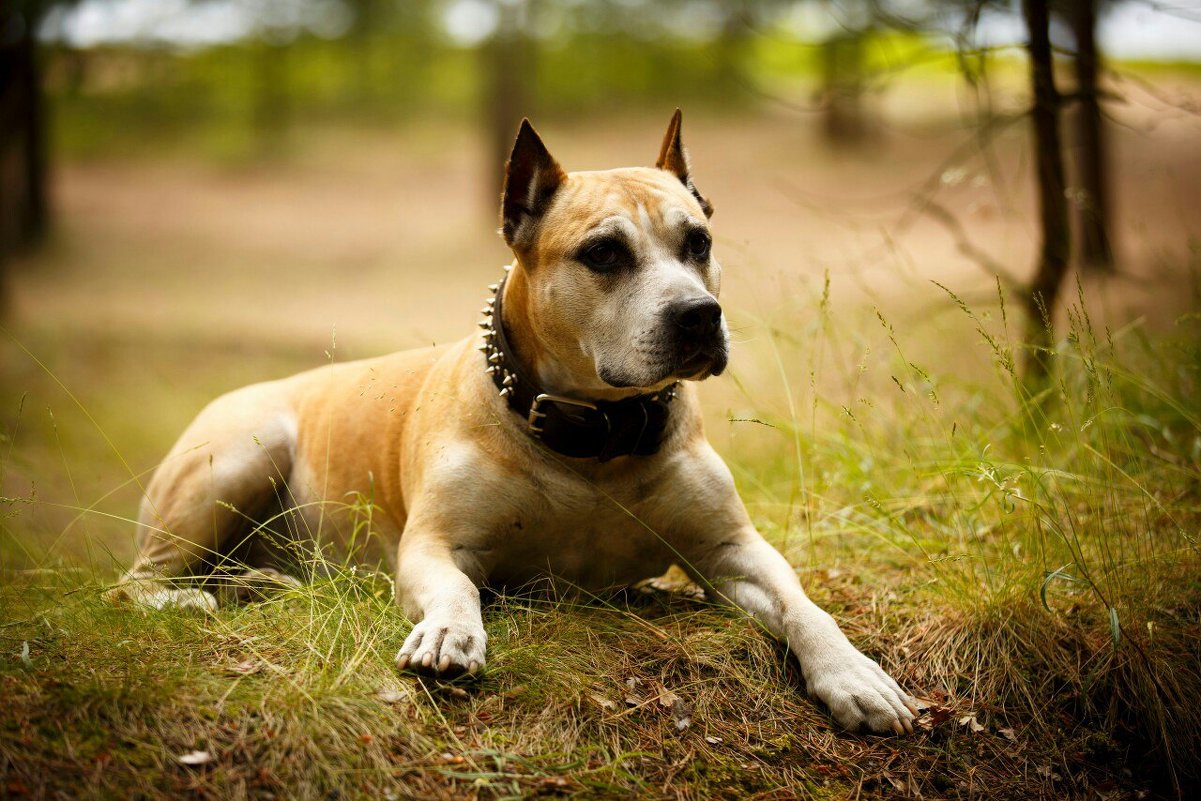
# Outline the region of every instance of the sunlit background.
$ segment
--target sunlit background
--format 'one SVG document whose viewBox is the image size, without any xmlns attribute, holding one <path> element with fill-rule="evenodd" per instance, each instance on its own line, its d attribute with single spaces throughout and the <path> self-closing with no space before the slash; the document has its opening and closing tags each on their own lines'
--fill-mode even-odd
<svg viewBox="0 0 1201 801">
<path fill-rule="evenodd" d="M 942 365 L 964 382 L 989 381 L 990 361 L 940 285 L 998 314 L 997 275 L 1020 284 L 1034 269 L 1037 247 L 1025 34 L 1018 4 L 946 0 L 666 0 L 413 0 L 85 0 L 6 3 L 1 17 L 0 196 L 5 340 L 0 349 L 3 496 L 36 500 L 6 532 L 2 550 L 17 563 L 41 563 L 82 525 L 119 559 L 129 554 L 129 526 L 93 516 L 71 522 L 89 504 L 127 516 L 136 504 L 136 483 L 205 401 L 226 389 L 326 363 L 459 338 L 471 332 L 480 299 L 509 256 L 495 231 L 503 162 L 521 117 L 528 115 L 568 170 L 651 164 L 671 112 L 681 106 L 697 185 L 715 203 L 716 254 L 725 269 L 723 299 L 737 339 L 732 374 L 704 386 L 712 439 L 737 461 L 793 447 L 771 427 L 730 422 L 792 414 L 800 407 L 846 408 L 891 392 L 887 322 L 903 336 L 908 355 Z M 1126 0 L 1096 4 L 1112 263 L 1082 266 L 1080 285 L 1106 326 L 1166 327 L 1197 306 L 1197 209 L 1201 202 L 1201 9 L 1180 0 Z M 1074 214 L 1088 211 L 1075 109 L 1069 101 L 1062 119 Z M 1053 24 L 1061 89 L 1071 100 L 1079 26 L 1066 11 Z M 846 351 L 813 354 L 803 347 L 825 292 Z"/>
</svg>

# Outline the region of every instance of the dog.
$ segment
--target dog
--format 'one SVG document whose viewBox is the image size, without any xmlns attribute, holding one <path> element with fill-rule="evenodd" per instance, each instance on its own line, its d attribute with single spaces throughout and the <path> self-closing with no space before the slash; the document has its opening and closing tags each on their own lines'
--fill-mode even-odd
<svg viewBox="0 0 1201 801">
<path fill-rule="evenodd" d="M 215 597 L 200 587 L 179 585 L 281 516 L 300 521 L 291 532 L 312 547 L 349 547 L 347 515 L 327 510 L 353 496 L 369 498 L 373 547 L 395 575 L 395 598 L 414 625 L 395 658 L 399 668 L 443 676 L 477 672 L 486 665 L 486 635 L 481 616 L 480 586 L 518 586 L 545 576 L 588 591 L 633 584 L 678 564 L 716 601 L 731 604 L 783 640 L 799 662 L 809 693 L 826 704 L 839 725 L 881 733 L 912 733 L 917 701 L 847 639 L 832 618 L 808 599 L 791 565 L 757 533 L 736 491 L 730 471 L 705 438 L 693 382 L 723 373 L 730 353 L 727 323 L 718 300 L 721 270 L 711 251 L 710 205 L 693 183 L 676 110 L 654 166 L 566 173 L 527 120 L 522 123 L 506 168 L 500 230 L 514 257 L 487 302 L 479 332 L 456 343 L 330 366 L 224 394 L 199 414 L 152 477 L 139 513 L 139 556 L 110 595 L 154 606 L 216 606 Z"/>
</svg>

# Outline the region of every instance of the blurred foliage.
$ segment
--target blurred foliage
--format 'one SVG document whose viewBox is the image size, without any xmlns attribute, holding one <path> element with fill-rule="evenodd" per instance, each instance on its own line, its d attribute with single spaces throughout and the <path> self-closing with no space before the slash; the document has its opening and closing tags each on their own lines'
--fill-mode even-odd
<svg viewBox="0 0 1201 801">
<path fill-rule="evenodd" d="M 81 156 L 187 147 L 192 153 L 217 158 L 263 157 L 285 150 L 287 132 L 312 123 L 403 125 L 418 120 L 475 120 L 490 99 L 488 37 L 472 42 L 453 39 L 446 28 L 449 3 L 360 1 L 344 4 L 354 14 L 336 35 L 262 25 L 254 35 L 233 43 L 185 49 L 158 40 L 75 49 L 59 39 L 45 48 L 46 86 L 55 106 L 55 145 L 60 152 Z M 532 85 L 519 102 L 521 112 L 541 119 L 673 105 L 729 109 L 770 97 L 816 112 L 821 110 L 822 43 L 802 41 L 778 12 L 784 7 L 815 5 L 768 2 L 741 4 L 598 2 L 553 2 L 534 0 L 511 47 L 524 48 L 533 62 Z M 901 69 L 955 70 L 954 51 L 918 32 L 877 27 L 865 36 L 863 65 L 867 90 L 884 84 Z M 493 6 L 479 2 L 476 13 Z"/>
</svg>

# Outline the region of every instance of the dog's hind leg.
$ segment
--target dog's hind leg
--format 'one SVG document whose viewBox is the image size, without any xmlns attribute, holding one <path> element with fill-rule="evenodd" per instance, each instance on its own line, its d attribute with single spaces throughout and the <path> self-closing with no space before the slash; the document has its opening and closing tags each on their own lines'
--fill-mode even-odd
<svg viewBox="0 0 1201 801">
<path fill-rule="evenodd" d="M 293 418 L 273 384 L 252 386 L 219 398 L 202 411 L 157 470 L 141 503 L 137 534 L 138 553 L 133 565 L 108 595 L 111 600 L 129 600 L 156 608 L 168 606 L 216 608 L 216 597 L 196 586 L 177 587 L 177 580 L 197 575 L 228 558 L 254 530 L 258 515 L 265 509 L 289 504 L 286 497 L 296 435 Z"/>
</svg>

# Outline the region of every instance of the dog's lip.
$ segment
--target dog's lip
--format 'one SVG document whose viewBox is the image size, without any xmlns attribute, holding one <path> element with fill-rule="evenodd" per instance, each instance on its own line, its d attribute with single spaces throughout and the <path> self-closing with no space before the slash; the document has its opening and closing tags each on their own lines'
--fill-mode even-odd
<svg viewBox="0 0 1201 801">
<path fill-rule="evenodd" d="M 693 380 L 703 380 L 711 376 L 719 375 L 724 371 L 727 361 L 726 348 L 721 346 L 703 347 L 680 363 L 673 374 L 679 378 Z"/>
</svg>

